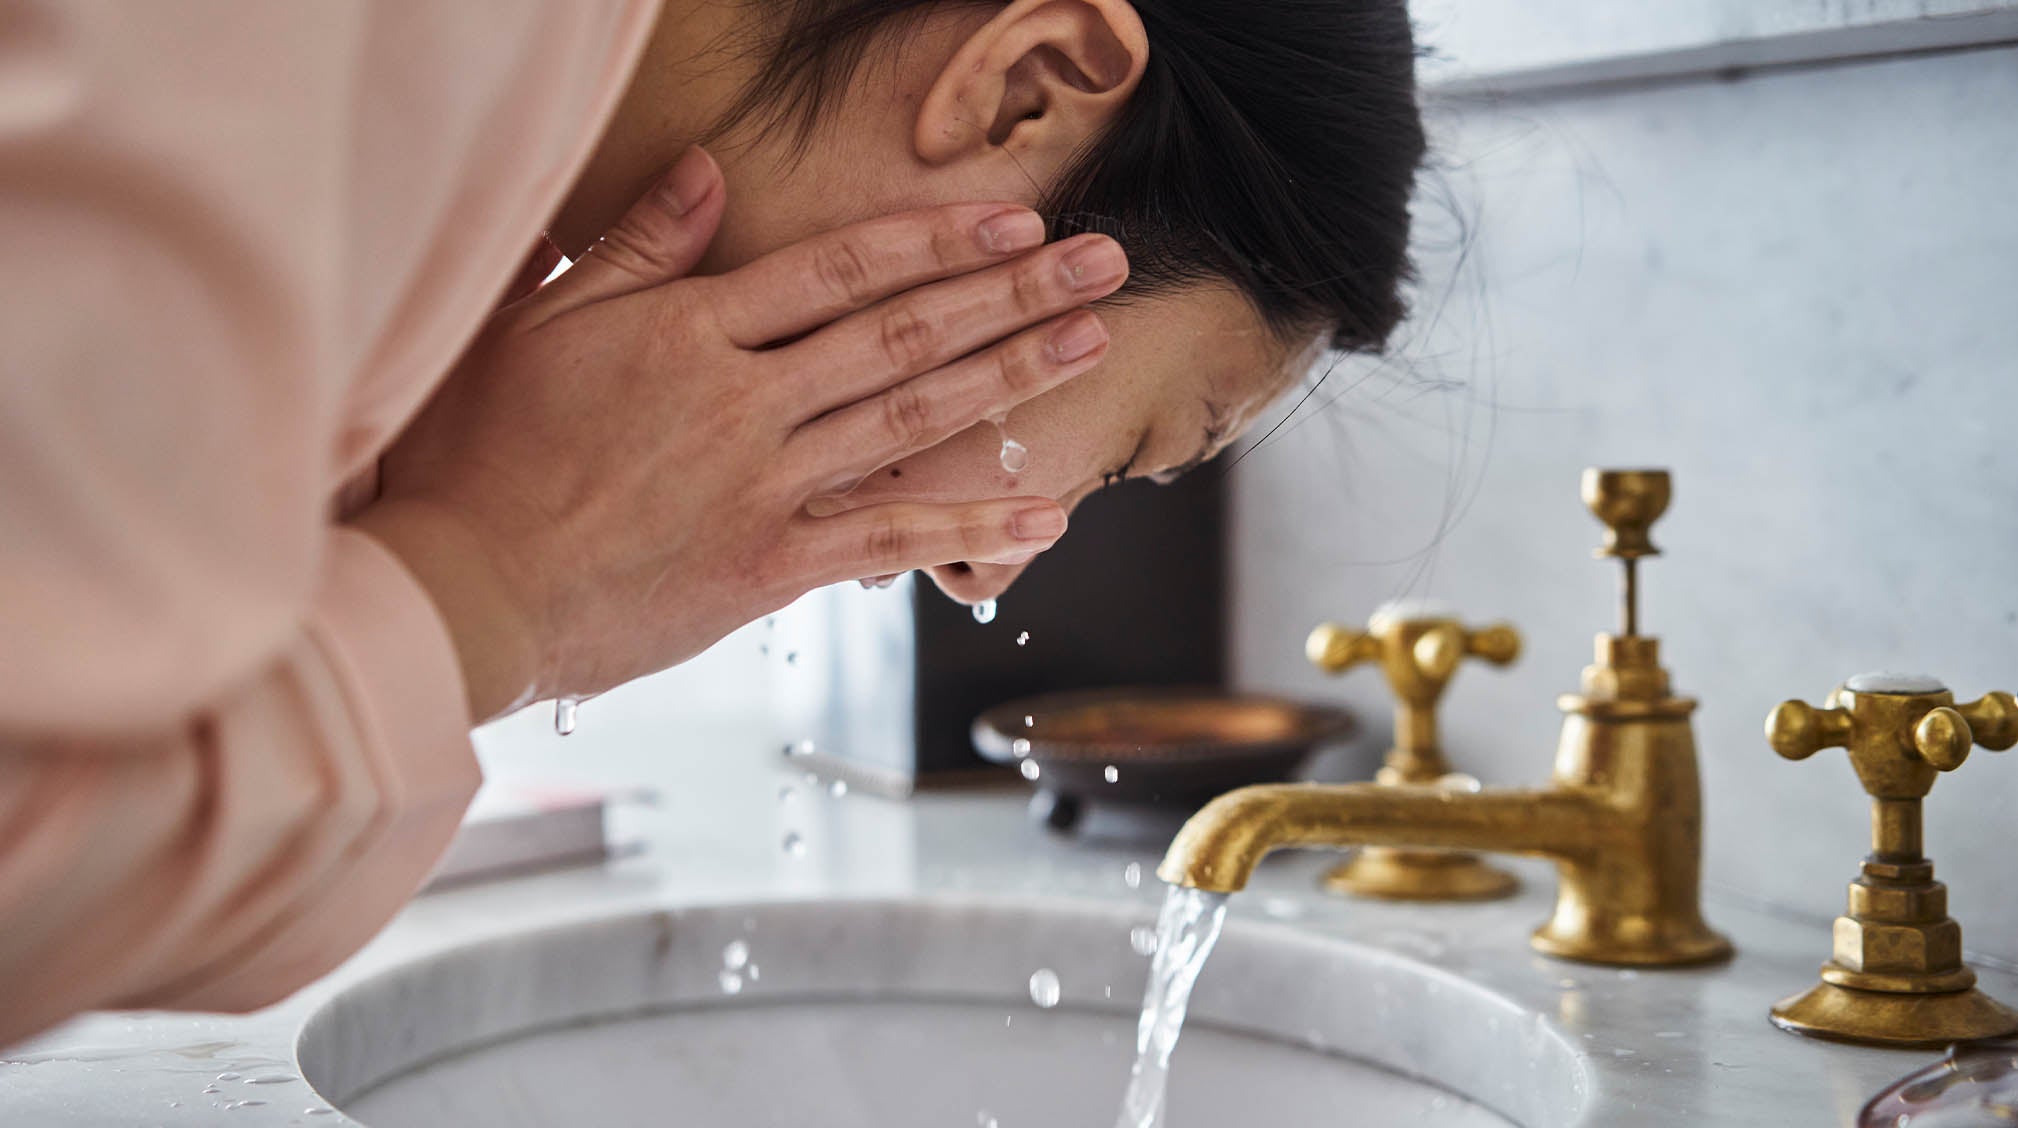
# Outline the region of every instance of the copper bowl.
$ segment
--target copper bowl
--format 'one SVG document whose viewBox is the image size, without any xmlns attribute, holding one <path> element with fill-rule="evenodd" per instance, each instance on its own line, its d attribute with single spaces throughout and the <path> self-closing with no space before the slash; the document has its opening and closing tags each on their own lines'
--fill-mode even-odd
<svg viewBox="0 0 2018 1128">
<path fill-rule="evenodd" d="M 1033 763 L 1046 820 L 1061 830 L 1076 822 L 1081 803 L 1193 808 L 1226 791 L 1249 784 L 1289 779 L 1323 746 L 1351 735 L 1357 724 L 1347 711 L 1269 696 L 1208 689 L 1125 688 L 1053 694 L 1012 701 L 986 711 L 972 723 L 972 742 L 984 758 L 1006 764 Z"/>
</svg>

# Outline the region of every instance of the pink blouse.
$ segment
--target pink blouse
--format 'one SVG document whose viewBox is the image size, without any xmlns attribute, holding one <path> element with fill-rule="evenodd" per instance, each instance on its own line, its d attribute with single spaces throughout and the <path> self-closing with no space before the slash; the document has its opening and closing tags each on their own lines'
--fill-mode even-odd
<svg viewBox="0 0 2018 1128">
<path fill-rule="evenodd" d="M 588 155 L 652 27 L 657 0 L 177 0 L 0 0 L 0 1047 L 87 1007 L 245 1009 L 267 1005 L 330 969 L 372 935 L 414 891 L 445 846 L 478 780 L 457 657 L 433 604 L 392 555 L 329 516 L 341 486 L 370 464 L 443 377 L 523 258 Z"/>
</svg>

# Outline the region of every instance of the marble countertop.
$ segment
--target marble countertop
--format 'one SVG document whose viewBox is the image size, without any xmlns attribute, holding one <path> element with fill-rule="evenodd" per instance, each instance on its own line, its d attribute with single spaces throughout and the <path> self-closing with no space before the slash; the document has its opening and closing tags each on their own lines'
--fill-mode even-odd
<svg viewBox="0 0 2018 1128">
<path fill-rule="evenodd" d="M 587 740 L 515 762 L 488 764 L 493 777 L 564 774 L 582 783 L 655 784 L 663 796 L 657 807 L 618 811 L 614 835 L 637 849 L 607 864 L 446 891 L 421 898 L 344 968 L 271 1009 L 247 1016 L 130 1013 L 89 1015 L 0 1054 L 0 1124 L 37 1126 L 230 1124 L 244 1127 L 344 1123 L 300 1078 L 292 1050 L 301 1021 L 323 1000 L 371 972 L 487 936 L 653 908 L 747 900 L 961 895 L 1138 902 L 1147 916 L 1161 893 L 1151 877 L 1131 888 L 1123 878 L 1129 862 L 1153 870 L 1156 850 L 1074 844 L 1051 836 L 1025 818 L 1021 788 L 930 794 L 902 803 L 810 785 L 780 759 L 775 744 L 748 725 L 724 724 L 602 748 Z M 1263 919 L 1377 946 L 1475 980 L 1540 1013 L 1589 1052 L 1597 1124 L 1836 1126 L 1851 1124 L 1860 1105 L 1884 1084 L 1932 1060 L 1934 1055 L 1836 1046 L 1781 1034 L 1765 1018 L 1772 1001 L 1810 985 L 1829 944 L 1826 925 L 1784 918 L 1710 897 L 1708 915 L 1739 948 L 1732 963 L 1707 969 L 1638 972 L 1553 962 L 1527 948 L 1526 933 L 1546 915 L 1554 884 L 1550 866 L 1514 861 L 1526 884 L 1517 898 L 1482 906 L 1419 906 L 1346 901 L 1316 891 L 1330 857 L 1286 853 L 1265 864 L 1248 893 L 1233 899 L 1232 922 Z M 2018 976 L 1986 971 L 1985 988 L 2004 999 L 2018 998 Z M 780 848 L 787 833 L 801 836 L 802 855 Z"/>
</svg>

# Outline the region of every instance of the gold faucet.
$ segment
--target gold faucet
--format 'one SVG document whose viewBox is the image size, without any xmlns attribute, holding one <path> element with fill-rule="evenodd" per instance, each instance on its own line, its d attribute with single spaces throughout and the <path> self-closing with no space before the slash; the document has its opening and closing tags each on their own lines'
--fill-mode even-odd
<svg viewBox="0 0 2018 1128">
<path fill-rule="evenodd" d="M 1667 471 L 1589 471 L 1583 478 L 1583 500 L 1609 529 L 1599 554 L 1625 562 L 1624 631 L 1597 636 L 1596 662 L 1583 671 L 1582 693 L 1559 699 L 1565 718 L 1549 788 L 1460 790 L 1419 785 L 1262 785 L 1223 794 L 1194 816 L 1177 835 L 1158 871 L 1164 881 L 1216 892 L 1238 892 L 1266 854 L 1285 846 L 1403 846 L 1521 853 L 1556 861 L 1560 882 L 1553 915 L 1533 935 L 1532 944 L 1545 954 L 1596 963 L 1649 966 L 1703 963 L 1728 956 L 1731 946 L 1701 919 L 1699 892 L 1701 807 L 1691 716 L 1696 702 L 1671 695 L 1655 639 L 1637 634 L 1635 562 L 1657 552 L 1646 535 L 1671 496 Z"/>
<path fill-rule="evenodd" d="M 1312 631 L 1305 647 L 1310 662 L 1333 675 L 1363 664 L 1378 662 L 1395 697 L 1394 740 L 1375 782 L 1390 786 L 1437 786 L 1475 790 L 1477 781 L 1453 773 L 1439 743 L 1436 706 L 1464 658 L 1472 656 L 1503 667 L 1518 658 L 1522 639 L 1512 626 L 1503 622 L 1470 630 L 1442 607 L 1419 601 L 1393 601 L 1378 608 L 1363 632 L 1327 622 Z M 1328 887 L 1358 895 L 1397 900 L 1484 900 L 1507 896 L 1518 887 L 1515 877 L 1467 852 L 1368 845 L 1326 876 Z"/>
<path fill-rule="evenodd" d="M 1825 747 L 1845 747 L 1862 785 L 1872 798 L 1872 850 L 1849 888 L 1848 912 L 1835 920 L 1833 953 L 1816 986 L 1773 1007 L 1773 1023 L 1792 1032 L 1845 1041 L 1903 1047 L 1927 1047 L 2018 1034 L 2018 1013 L 1977 990 L 1975 973 L 1963 962 L 1960 925 L 1947 915 L 1946 890 L 1922 852 L 1922 804 L 1938 773 L 1959 769 L 1974 744 L 1997 752 L 2018 744 L 2018 698 L 1998 691 L 1961 706 L 1938 680 L 1919 676 L 1866 674 L 1844 683 L 1820 711 L 1799 700 L 1784 702 L 1768 717 L 1766 729 L 1770 746 L 1789 760 L 1805 759 Z"/>
</svg>

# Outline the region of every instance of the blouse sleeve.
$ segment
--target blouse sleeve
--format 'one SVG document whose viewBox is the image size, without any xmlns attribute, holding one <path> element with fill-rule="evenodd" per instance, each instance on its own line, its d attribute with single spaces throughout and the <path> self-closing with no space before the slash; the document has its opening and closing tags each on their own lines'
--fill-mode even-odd
<svg viewBox="0 0 2018 1128">
<path fill-rule="evenodd" d="M 0 1046 L 86 1007 L 256 1008 L 326 971 L 375 931 L 419 884 L 447 841 L 477 782 L 458 665 L 443 623 L 417 582 L 377 543 L 327 520 L 353 377 L 358 303 L 343 280 L 368 271 L 341 236 L 359 226 L 349 182 L 363 7 L 198 0 L 172 5 L 14 0 L 0 24 L 0 974 Z M 260 114 L 228 112 L 255 96 Z"/>
</svg>

